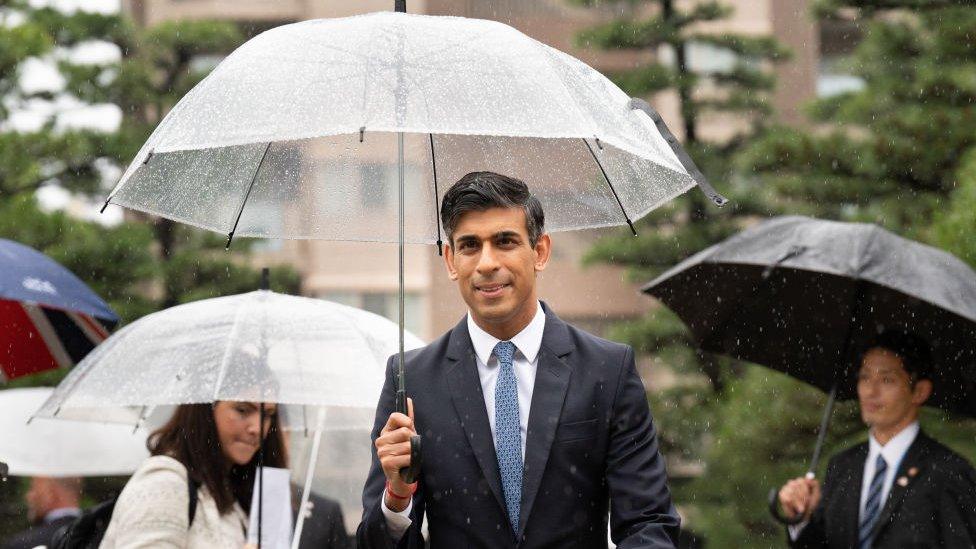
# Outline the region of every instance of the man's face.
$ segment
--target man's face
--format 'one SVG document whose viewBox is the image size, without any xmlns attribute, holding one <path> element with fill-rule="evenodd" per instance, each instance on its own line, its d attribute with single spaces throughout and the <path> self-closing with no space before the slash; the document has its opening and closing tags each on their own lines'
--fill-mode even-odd
<svg viewBox="0 0 976 549">
<path fill-rule="evenodd" d="M 51 479 L 43 477 L 31 477 L 29 489 L 25 495 L 25 501 L 27 505 L 28 518 L 29 522 L 34 523 L 43 519 L 46 514 L 51 510 L 52 490 L 53 488 Z"/>
<path fill-rule="evenodd" d="M 862 419 L 871 429 L 889 430 L 893 428 L 905 426 L 917 417 L 918 410 L 928 397 L 931 391 L 931 382 L 922 379 L 913 385 L 900 357 L 892 352 L 882 348 L 875 348 L 870 350 L 863 356 L 858 378 L 857 389 Z"/>
<path fill-rule="evenodd" d="M 531 320 L 536 308 L 536 273 L 544 269 L 549 259 L 550 243 L 549 235 L 542 235 L 534 246 L 529 240 L 524 209 L 519 208 L 492 208 L 487 210 L 467 212 L 461 217 L 453 235 L 453 250 L 449 246 L 444 253 L 449 276 L 458 283 L 461 294 L 476 321 L 491 333 L 491 326 L 511 337 L 515 333 L 506 333 L 513 328 L 521 328 Z"/>
</svg>

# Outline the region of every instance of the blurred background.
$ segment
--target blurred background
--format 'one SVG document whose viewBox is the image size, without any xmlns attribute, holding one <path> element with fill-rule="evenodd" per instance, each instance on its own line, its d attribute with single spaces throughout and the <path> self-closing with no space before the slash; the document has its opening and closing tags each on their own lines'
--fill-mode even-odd
<svg viewBox="0 0 976 549">
<path fill-rule="evenodd" d="M 976 7 L 950 0 L 720 0 L 410 0 L 408 12 L 481 18 L 502 21 L 599 69 L 631 95 L 646 98 L 660 113 L 712 183 L 732 203 L 718 210 L 695 190 L 639 221 L 637 238 L 624 228 L 555 234 L 553 261 L 541 277 L 541 296 L 566 320 L 599 335 L 634 345 L 640 352 L 639 366 L 660 431 L 688 547 L 767 547 L 783 545 L 783 530 L 767 516 L 765 492 L 804 472 L 826 395 L 773 371 L 698 352 L 678 317 L 637 291 L 640 285 L 679 261 L 767 217 L 786 213 L 875 223 L 904 236 L 945 249 L 976 267 Z M 397 319 L 396 246 L 312 241 L 239 240 L 225 253 L 224 237 L 111 206 L 100 215 L 101 202 L 151 131 L 174 104 L 237 46 L 266 29 L 297 21 L 393 9 L 390 1 L 126 0 L 0 1 L 0 236 L 35 247 L 63 264 L 104 297 L 126 322 L 179 303 L 257 289 L 260 267 L 270 266 L 272 289 L 348 304 Z M 409 246 L 406 267 L 406 328 L 428 341 L 453 326 L 466 310 L 433 247 Z M 976 421 L 926 409 L 922 427 L 970 460 L 976 460 Z M 14 478 L 0 487 L 0 539 L 27 526 L 22 500 L 27 480 Z M 855 405 L 846 402 L 835 412 L 827 453 L 866 436 Z M 102 501 L 120 489 L 125 478 L 86 478 L 85 502 Z M 0 384 L 0 389 L 57 384 L 66 372 L 53 371 Z M 397 178 L 393 163 L 364 170 Z"/>
</svg>

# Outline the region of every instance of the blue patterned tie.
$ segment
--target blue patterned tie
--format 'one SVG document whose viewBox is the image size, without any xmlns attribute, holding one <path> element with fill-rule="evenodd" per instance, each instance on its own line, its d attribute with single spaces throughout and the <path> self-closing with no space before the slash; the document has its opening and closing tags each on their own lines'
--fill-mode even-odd
<svg viewBox="0 0 976 549">
<path fill-rule="evenodd" d="M 497 459 L 500 471 L 503 491 L 509 518 L 514 530 L 517 530 L 519 518 L 523 469 L 521 449 L 520 421 L 516 378 L 513 365 L 515 345 L 508 341 L 502 341 L 495 346 L 493 353 L 498 359 L 500 368 L 495 387 L 495 443 Z"/>
<path fill-rule="evenodd" d="M 859 527 L 859 540 L 858 547 L 861 549 L 870 549 L 873 542 L 873 531 L 879 517 L 882 506 L 882 501 L 881 494 L 884 482 L 887 464 L 883 457 L 879 453 L 876 463 L 876 468 L 868 493 L 868 497 L 866 501 Z"/>
</svg>

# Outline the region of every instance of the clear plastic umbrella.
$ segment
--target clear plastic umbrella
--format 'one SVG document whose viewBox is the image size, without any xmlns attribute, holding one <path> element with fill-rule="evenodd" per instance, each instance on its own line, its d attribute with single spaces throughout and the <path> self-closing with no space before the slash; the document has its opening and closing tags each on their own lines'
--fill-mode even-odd
<svg viewBox="0 0 976 549">
<path fill-rule="evenodd" d="M 71 372 L 36 413 L 36 417 L 95 420 L 139 425 L 147 420 L 155 407 L 229 400 L 275 402 L 285 405 L 284 420 L 288 429 L 314 428 L 315 412 L 305 408 L 319 406 L 343 409 L 372 409 L 381 391 L 387 358 L 397 352 L 397 325 L 378 315 L 328 301 L 279 294 L 267 291 L 254 292 L 193 302 L 154 313 L 129 324 L 101 344 Z M 423 343 L 410 333 L 406 336 L 406 348 L 420 347 Z"/>
<path fill-rule="evenodd" d="M 440 241 L 437 213 L 438 194 L 467 172 L 489 169 L 524 179 L 547 210 L 547 229 L 554 231 L 628 224 L 697 183 L 670 134 L 663 135 L 642 102 L 635 102 L 604 76 L 582 62 L 496 21 L 387 12 L 285 25 L 260 34 L 236 50 L 171 110 L 137 155 L 109 197 L 110 202 L 229 235 L 396 242 L 399 237 L 395 224 L 398 186 L 402 177 L 409 215 L 403 240 L 416 244 Z"/>
<path fill-rule="evenodd" d="M 71 421 L 28 421 L 31 415 L 52 393 L 52 388 L 25 388 L 0 391 L 0 458 L 8 464 L 12 475 L 59 477 L 130 475 L 148 455 L 145 442 L 147 433 L 144 429 L 135 430 L 128 426 Z"/>
<path fill-rule="evenodd" d="M 400 271 L 399 308 L 402 329 L 404 242 L 443 245 L 437 208 L 443 187 L 471 171 L 492 170 L 523 179 L 544 205 L 548 231 L 629 225 L 662 204 L 697 185 L 718 205 L 723 203 L 648 103 L 633 99 L 593 68 L 504 24 L 486 20 L 405 14 L 404 1 L 397 1 L 397 12 L 289 24 L 260 34 L 233 52 L 169 112 L 136 156 L 104 204 L 116 204 L 225 234 L 229 246 L 235 234 L 254 237 L 398 242 Z M 414 436 L 411 468 L 403 474 L 409 482 L 418 473 L 420 437 Z M 398 375 L 396 410 L 407 412 L 403 370 Z"/>
</svg>

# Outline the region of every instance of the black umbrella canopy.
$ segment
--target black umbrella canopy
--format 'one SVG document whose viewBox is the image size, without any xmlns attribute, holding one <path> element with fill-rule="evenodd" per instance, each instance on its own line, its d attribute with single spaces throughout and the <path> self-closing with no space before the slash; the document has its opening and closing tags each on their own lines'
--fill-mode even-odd
<svg viewBox="0 0 976 549">
<path fill-rule="evenodd" d="M 856 397 L 857 357 L 881 331 L 895 329 L 916 333 L 931 345 L 935 388 L 929 405 L 976 417 L 976 272 L 949 253 L 899 237 L 872 224 L 834 222 L 793 216 L 770 219 L 692 256 L 644 286 L 643 291 L 658 298 L 679 315 L 692 332 L 701 348 L 774 368 L 827 391 L 836 385 L 839 399 Z"/>
</svg>

